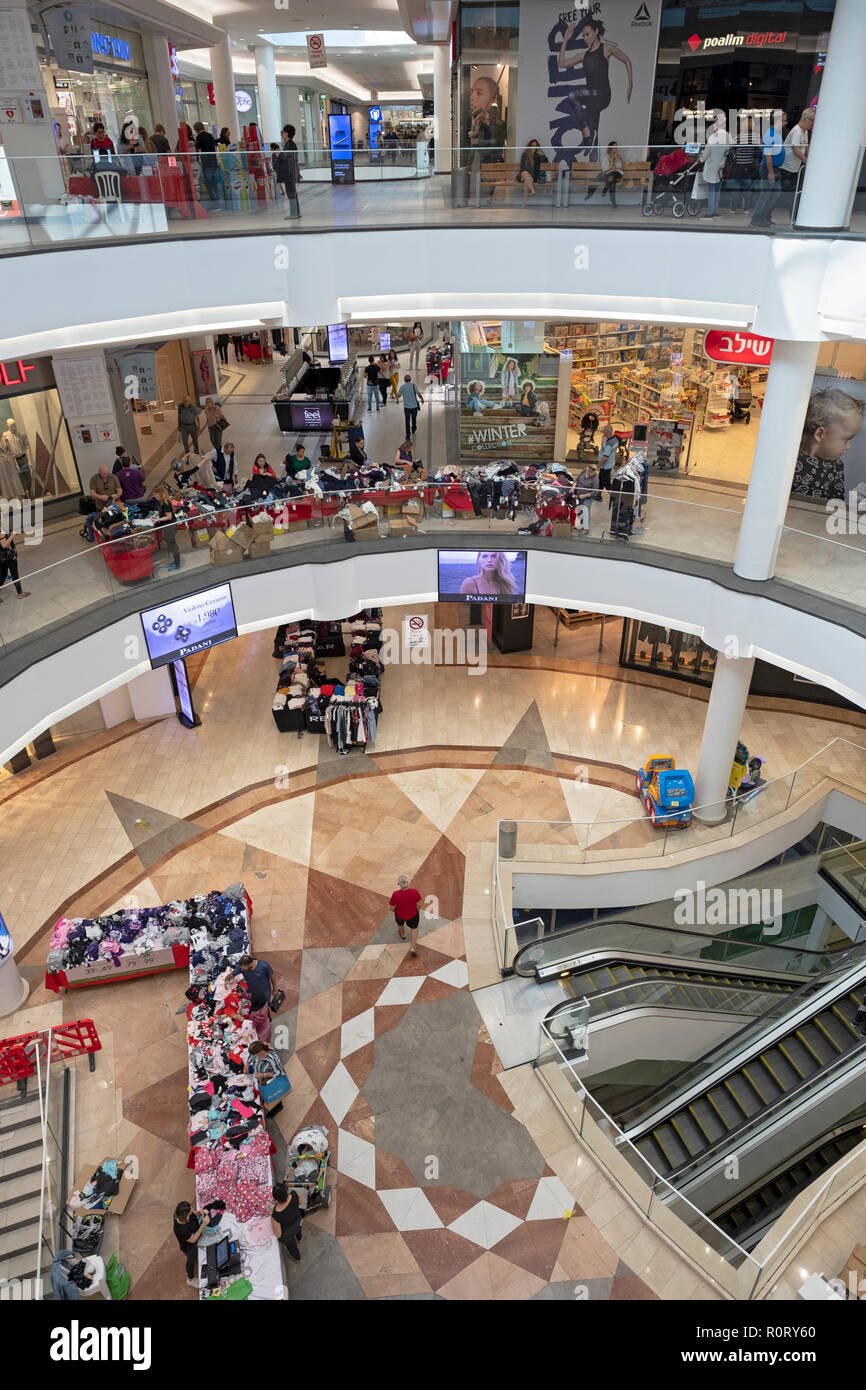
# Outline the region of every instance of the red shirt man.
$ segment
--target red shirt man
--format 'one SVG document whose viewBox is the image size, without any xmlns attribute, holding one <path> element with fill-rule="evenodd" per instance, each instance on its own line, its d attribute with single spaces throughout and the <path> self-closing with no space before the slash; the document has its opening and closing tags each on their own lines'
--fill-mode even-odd
<svg viewBox="0 0 866 1390">
<path fill-rule="evenodd" d="M 409 886 L 409 879 L 402 875 L 398 880 L 398 887 L 391 896 L 390 904 L 393 908 L 400 938 L 406 940 L 404 928 L 408 925 L 410 932 L 411 956 L 417 956 L 416 946 L 419 921 L 419 906 L 423 898 L 418 890 Z"/>
</svg>

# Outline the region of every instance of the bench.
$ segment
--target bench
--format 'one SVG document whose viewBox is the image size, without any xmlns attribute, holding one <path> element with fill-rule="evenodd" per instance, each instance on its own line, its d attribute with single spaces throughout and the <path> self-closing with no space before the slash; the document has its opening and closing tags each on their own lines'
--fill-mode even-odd
<svg viewBox="0 0 866 1390">
<path fill-rule="evenodd" d="M 495 200 L 502 196 L 507 198 L 509 190 L 513 190 L 522 202 L 523 190 L 517 180 L 520 169 L 520 162 L 508 162 L 482 163 L 480 173 L 480 192 Z M 535 186 L 535 199 L 543 198 L 549 192 L 551 202 L 555 204 L 559 174 L 559 164 L 547 161 L 541 164 L 541 174 L 546 177 L 546 181 L 538 181 Z"/>
<path fill-rule="evenodd" d="M 625 190 L 636 189 L 640 190 L 640 202 L 651 185 L 650 161 L 623 161 L 623 178 L 616 184 L 617 197 Z M 571 188 L 579 188 L 585 195 L 591 185 L 597 185 L 600 194 L 604 186 L 604 176 L 600 161 L 573 162 L 570 172 L 569 184 Z"/>
</svg>

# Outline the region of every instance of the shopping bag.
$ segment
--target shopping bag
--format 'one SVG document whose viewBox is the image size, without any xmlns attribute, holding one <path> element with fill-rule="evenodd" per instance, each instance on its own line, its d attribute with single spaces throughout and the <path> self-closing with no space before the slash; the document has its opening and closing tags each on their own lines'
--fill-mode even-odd
<svg viewBox="0 0 866 1390">
<path fill-rule="evenodd" d="M 113 1252 L 106 1267 L 106 1281 L 112 1300 L 117 1301 L 126 1299 L 131 1283 L 131 1277 L 129 1273 L 119 1260 L 117 1254 Z"/>
<path fill-rule="evenodd" d="M 285 992 L 282 990 L 277 990 L 274 994 L 270 1001 L 269 1006 L 272 1013 L 278 1013 L 285 1001 Z"/>
<path fill-rule="evenodd" d="M 291 1083 L 285 1073 L 282 1073 L 260 1086 L 260 1093 L 264 1102 L 269 1105 L 276 1103 L 291 1090 Z"/>
<path fill-rule="evenodd" d="M 699 170 L 696 175 L 693 184 L 691 196 L 692 200 L 706 200 L 708 196 L 706 184 L 703 177 L 702 171 Z"/>
</svg>

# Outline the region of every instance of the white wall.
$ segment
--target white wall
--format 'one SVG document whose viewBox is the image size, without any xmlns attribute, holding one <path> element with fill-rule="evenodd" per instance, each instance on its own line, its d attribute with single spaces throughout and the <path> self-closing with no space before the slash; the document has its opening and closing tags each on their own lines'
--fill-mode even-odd
<svg viewBox="0 0 866 1390">
<path fill-rule="evenodd" d="M 87 344 L 248 324 L 261 313 L 281 313 L 286 323 L 326 323 L 354 313 L 358 317 L 460 318 L 475 314 L 520 319 L 567 316 L 675 319 L 749 327 L 769 336 L 818 341 L 826 316 L 848 315 L 850 333 L 866 338 L 866 246 L 861 242 L 751 237 L 747 241 L 721 233 L 495 228 L 461 229 L 444 226 L 427 228 L 212 238 L 189 244 L 183 236 L 151 243 L 48 252 L 4 262 L 4 305 L 0 358 Z M 587 247 L 587 269 L 575 269 L 575 250 L 576 245 Z M 832 264 L 836 254 L 844 255 L 845 276 Z"/>
</svg>

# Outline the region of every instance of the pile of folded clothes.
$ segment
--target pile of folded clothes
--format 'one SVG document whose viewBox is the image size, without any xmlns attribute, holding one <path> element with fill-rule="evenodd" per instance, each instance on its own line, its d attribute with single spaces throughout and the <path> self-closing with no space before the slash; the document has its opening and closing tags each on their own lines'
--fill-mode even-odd
<svg viewBox="0 0 866 1390">
<path fill-rule="evenodd" d="M 275 1148 L 265 1128 L 263 1106 L 250 1066 L 249 1047 L 256 1039 L 248 990 L 236 966 L 241 957 L 250 952 L 249 923 L 246 894 L 241 883 L 222 892 L 191 900 L 199 905 L 191 937 L 190 978 L 188 1016 L 189 1069 L 189 1164 L 196 1172 L 196 1201 L 201 1210 L 217 1200 L 241 1222 L 270 1213 L 272 1176 L 270 1157 Z"/>
<path fill-rule="evenodd" d="M 96 961 L 110 962 L 114 968 L 119 969 L 123 958 L 148 956 L 155 952 L 188 945 L 190 940 L 189 922 L 190 904 L 176 902 L 163 906 L 119 911 L 89 919 L 60 918 L 53 928 L 46 965 L 46 985 L 56 990 L 59 984 L 50 977 L 64 976 Z M 186 964 L 185 950 L 174 963 Z"/>
<path fill-rule="evenodd" d="M 84 1187 L 72 1193 L 67 1203 L 69 1211 L 105 1211 L 120 1188 L 120 1174 L 123 1166 L 118 1159 L 107 1159 L 95 1171 Z"/>
</svg>

